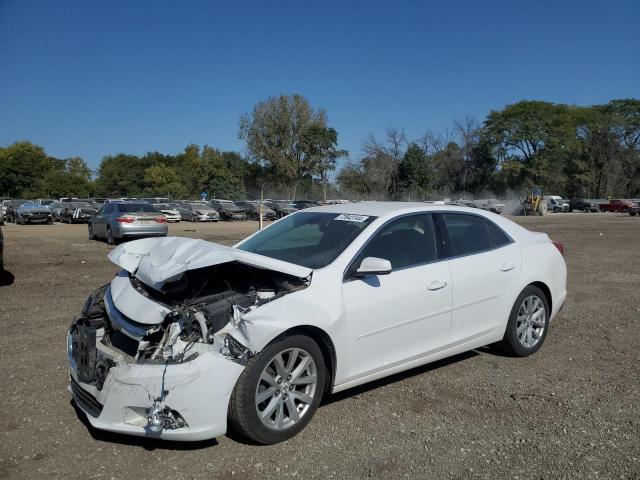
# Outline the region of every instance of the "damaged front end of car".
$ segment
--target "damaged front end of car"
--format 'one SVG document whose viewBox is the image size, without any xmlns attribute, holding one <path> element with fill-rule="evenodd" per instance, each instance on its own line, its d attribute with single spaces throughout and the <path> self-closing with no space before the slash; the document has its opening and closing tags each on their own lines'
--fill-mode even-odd
<svg viewBox="0 0 640 480">
<path fill-rule="evenodd" d="M 86 414 L 90 423 L 97 428 L 136 435 L 182 440 L 200 440 L 225 434 L 228 401 L 236 381 L 247 362 L 256 352 L 239 340 L 247 337 L 233 333 L 252 329 L 244 317 L 262 306 L 308 286 L 311 274 L 293 265 L 276 265 L 264 258 L 251 258 L 230 248 L 196 240 L 164 238 L 141 240 L 122 245 L 108 257 L 123 268 L 110 283 L 99 288 L 89 296 L 80 315 L 74 319 L 69 331 L 67 346 L 70 368 L 70 390 L 77 406 Z"/>
</svg>

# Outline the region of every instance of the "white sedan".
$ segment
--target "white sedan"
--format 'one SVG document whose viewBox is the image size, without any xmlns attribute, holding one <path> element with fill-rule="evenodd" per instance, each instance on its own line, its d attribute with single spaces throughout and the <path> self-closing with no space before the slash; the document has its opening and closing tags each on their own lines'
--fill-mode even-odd
<svg viewBox="0 0 640 480">
<path fill-rule="evenodd" d="M 94 427 L 127 434 L 174 440 L 201 440 L 225 434 L 229 426 L 258 443 L 271 444 L 291 438 L 309 423 L 323 396 L 491 343 L 514 356 L 527 356 L 537 351 L 545 340 L 550 323 L 562 307 L 566 296 L 566 272 L 562 245 L 551 241 L 546 234 L 531 232 L 498 215 L 478 209 L 419 203 L 366 202 L 310 208 L 286 217 L 230 248 L 196 239 L 178 238 L 145 239 L 122 244 L 108 255 L 121 269 L 111 282 L 93 293 L 70 328 L 67 347 L 70 367 L 70 390 L 76 403 Z"/>
</svg>

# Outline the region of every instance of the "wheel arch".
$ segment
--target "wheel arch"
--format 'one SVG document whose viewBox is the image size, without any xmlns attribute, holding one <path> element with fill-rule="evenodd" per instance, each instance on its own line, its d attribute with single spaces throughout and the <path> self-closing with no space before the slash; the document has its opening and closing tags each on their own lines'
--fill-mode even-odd
<svg viewBox="0 0 640 480">
<path fill-rule="evenodd" d="M 544 282 L 540 281 L 535 281 L 530 283 L 526 286 L 534 286 L 538 288 L 543 291 L 549 304 L 549 309 L 551 313 L 553 310 L 553 300 L 550 289 Z"/>
<path fill-rule="evenodd" d="M 301 334 L 312 338 L 318 345 L 323 355 L 325 367 L 328 371 L 327 381 L 326 381 L 323 394 L 330 392 L 334 383 L 337 364 L 336 355 L 336 350 L 333 341 L 326 331 L 318 327 L 310 325 L 298 325 L 283 332 L 271 341 L 270 343 L 295 334 Z"/>
</svg>

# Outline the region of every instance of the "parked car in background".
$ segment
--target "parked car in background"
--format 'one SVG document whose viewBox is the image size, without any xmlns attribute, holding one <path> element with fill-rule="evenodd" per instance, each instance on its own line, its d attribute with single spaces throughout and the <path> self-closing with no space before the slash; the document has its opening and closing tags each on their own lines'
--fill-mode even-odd
<svg viewBox="0 0 640 480">
<path fill-rule="evenodd" d="M 31 223 L 44 223 L 53 224 L 53 218 L 50 209 L 35 202 L 30 201 L 22 203 L 13 210 L 14 223 L 23 225 Z"/>
<path fill-rule="evenodd" d="M 301 210 L 308 208 L 315 207 L 319 206 L 317 205 L 319 204 L 313 201 L 303 200 L 296 200 L 298 201 L 293 201 L 292 204 L 296 209 Z"/>
<path fill-rule="evenodd" d="M 209 222 L 211 221 L 216 222 L 220 220 L 220 214 L 206 202 L 198 201 L 185 201 L 180 202 L 181 208 L 178 209 L 182 220 L 194 222 Z"/>
<path fill-rule="evenodd" d="M 0 209 L 5 216 L 6 219 L 7 212 L 7 208 L 10 203 L 11 203 L 11 199 L 3 199 L 0 203 Z"/>
<path fill-rule="evenodd" d="M 215 199 L 208 201 L 212 208 L 216 210 L 220 215 L 220 219 L 225 220 L 246 220 L 247 217 L 245 211 L 231 200 Z"/>
<path fill-rule="evenodd" d="M 181 216 L 179 210 L 179 205 L 166 203 L 153 203 L 152 205 L 165 216 L 168 222 L 180 222 Z"/>
<path fill-rule="evenodd" d="M 77 223 L 86 223 L 97 213 L 98 209 L 93 207 L 90 203 L 84 202 L 69 202 L 64 204 L 64 206 L 60 212 L 59 217 L 61 222 L 65 222 L 70 224 Z"/>
<path fill-rule="evenodd" d="M 112 245 L 126 239 L 148 237 L 163 237 L 167 235 L 168 231 L 167 221 L 163 214 L 146 202 L 126 202 L 122 201 L 105 204 L 88 222 L 88 233 L 90 239 L 99 238 L 104 238 L 108 244 Z"/>
<path fill-rule="evenodd" d="M 276 218 L 282 218 L 290 214 L 299 211 L 292 203 L 288 202 L 271 202 L 266 204 L 276 212 Z"/>
<path fill-rule="evenodd" d="M 505 218 L 477 209 L 398 202 L 364 202 L 356 204 L 321 207 L 298 212 L 230 247 L 190 238 L 148 239 L 117 247 L 108 257 L 120 269 L 111 282 L 92 293 L 69 329 L 67 343 L 71 392 L 77 406 L 95 428 L 155 439 L 196 441 L 224 435 L 230 427 L 253 442 L 272 445 L 297 435 L 311 420 L 325 394 L 343 391 L 396 373 L 491 344 L 512 356 L 525 357 L 538 352 L 565 301 L 567 273 L 562 246 L 543 233 L 531 232 Z M 395 408 L 392 397 L 383 408 L 388 411 Z"/>
<path fill-rule="evenodd" d="M 30 200 L 22 199 L 11 199 L 6 201 L 5 212 L 5 221 L 9 223 L 15 223 L 16 209 L 22 204 L 30 202 Z"/>
<path fill-rule="evenodd" d="M 630 207 L 628 211 L 628 213 L 632 216 L 640 215 L 640 199 L 633 199 L 634 206 Z"/>
<path fill-rule="evenodd" d="M 75 201 L 79 201 L 82 200 L 76 197 L 65 197 L 58 199 L 59 202 L 63 202 L 66 203 Z"/>
<path fill-rule="evenodd" d="M 247 218 L 258 220 L 260 213 L 260 201 L 240 201 L 235 203 L 246 212 Z M 262 204 L 262 220 L 274 220 L 276 217 L 276 212 L 267 206 L 268 205 Z"/>
<path fill-rule="evenodd" d="M 168 198 L 164 197 L 146 197 L 138 199 L 144 201 L 145 201 L 151 204 L 160 203 L 169 203 L 172 201 Z"/>
<path fill-rule="evenodd" d="M 547 210 L 555 213 L 559 213 L 561 212 L 565 213 L 570 211 L 570 206 L 568 202 L 559 196 L 552 195 L 550 196 L 544 196 L 544 200 L 547 205 Z"/>
<path fill-rule="evenodd" d="M 69 202 L 55 202 L 48 206 L 50 210 L 54 221 L 60 221 L 60 215 L 62 211 Z"/>
<path fill-rule="evenodd" d="M 573 198 L 569 200 L 570 210 L 571 212 L 576 211 L 582 211 L 586 213 L 593 212 L 598 212 L 599 209 L 597 204 L 594 203 L 582 198 Z"/>
<path fill-rule="evenodd" d="M 635 206 L 634 202 L 630 200 L 616 199 L 611 199 L 606 203 L 600 203 L 599 208 L 600 212 L 606 212 L 627 213 L 631 208 Z"/>
<path fill-rule="evenodd" d="M 57 201 L 53 199 L 36 199 L 34 202 L 44 206 L 48 206 Z"/>
<path fill-rule="evenodd" d="M 4 245 L 4 240 L 3 235 L 2 228 L 0 228 L 0 271 L 1 273 L 4 268 L 4 261 L 3 257 Z"/>
<path fill-rule="evenodd" d="M 490 199 L 485 202 L 480 202 L 479 204 L 480 208 L 497 214 L 501 214 L 504 212 L 505 204 L 501 203 L 495 199 Z"/>
</svg>

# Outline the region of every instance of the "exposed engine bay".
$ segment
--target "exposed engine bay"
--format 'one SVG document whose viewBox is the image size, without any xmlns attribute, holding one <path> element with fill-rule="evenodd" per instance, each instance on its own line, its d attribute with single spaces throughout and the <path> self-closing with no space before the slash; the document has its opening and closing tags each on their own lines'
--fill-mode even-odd
<svg viewBox="0 0 640 480">
<path fill-rule="evenodd" d="M 79 380 L 101 390 L 109 371 L 114 365 L 129 364 L 176 364 L 191 361 L 204 351 L 215 351 L 238 363 L 245 363 L 253 353 L 227 333 L 242 321 L 242 315 L 278 298 L 306 287 L 309 280 L 290 275 L 237 262 L 227 262 L 203 268 L 188 270 L 154 288 L 144 283 L 131 273 L 122 270 L 111 284 L 104 285 L 91 294 L 84 305 L 81 315 L 73 321 L 70 331 L 71 350 Z M 164 319 L 156 323 L 142 323 L 126 316 L 116 306 L 112 292 L 116 282 L 130 282 L 126 287 L 164 308 Z"/>
</svg>

